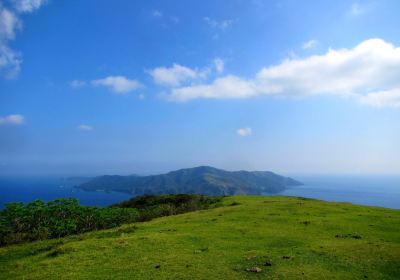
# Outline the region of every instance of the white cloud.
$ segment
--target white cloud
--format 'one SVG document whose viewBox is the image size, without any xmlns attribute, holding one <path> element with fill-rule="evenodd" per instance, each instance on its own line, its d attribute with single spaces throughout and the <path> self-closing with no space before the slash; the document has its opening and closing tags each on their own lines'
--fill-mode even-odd
<svg viewBox="0 0 400 280">
<path fill-rule="evenodd" d="M 400 49 L 380 39 L 371 39 L 363 42 L 352 49 L 341 49 L 337 50 L 331 49 L 324 55 L 316 55 L 301 59 L 292 59 L 286 60 L 278 65 L 267 67 L 261 70 L 256 76 L 256 81 L 259 87 L 260 93 L 289 95 L 335 94 L 340 95 L 362 94 L 384 88 L 400 87 Z"/>
<path fill-rule="evenodd" d="M 77 88 L 82 87 L 86 85 L 86 82 L 84 81 L 78 80 L 74 80 L 70 82 L 70 86 L 74 88 Z"/>
<path fill-rule="evenodd" d="M 207 24 L 213 28 L 218 29 L 221 31 L 225 31 L 228 28 L 233 24 L 233 20 L 230 20 L 230 19 L 218 21 L 210 18 L 208 17 L 204 17 L 203 19 Z"/>
<path fill-rule="evenodd" d="M 24 123 L 24 116 L 23 116 L 19 114 L 12 114 L 14 115 L 3 116 L 5 117 L 0 117 L 0 125 L 20 125 Z"/>
<path fill-rule="evenodd" d="M 9 45 L 10 41 L 14 40 L 18 30 L 22 29 L 22 22 L 20 18 L 21 14 L 32 12 L 40 7 L 45 1 L 41 0 L 13 0 L 11 8 L 5 8 L 0 1 L 0 75 L 5 78 L 14 78 L 18 75 L 22 61 L 21 56 L 18 52 L 10 48 Z"/>
<path fill-rule="evenodd" d="M 248 127 L 244 127 L 246 128 L 240 128 L 236 130 L 237 135 L 238 135 L 242 137 L 251 136 L 252 134 L 252 129 Z"/>
<path fill-rule="evenodd" d="M 222 73 L 224 70 L 224 62 L 223 60 L 219 58 L 215 58 L 213 62 L 214 62 L 215 70 L 216 68 L 217 73 Z"/>
<path fill-rule="evenodd" d="M 302 48 L 306 50 L 308 49 L 312 49 L 316 47 L 318 45 L 318 41 L 313 39 L 303 43 Z"/>
<path fill-rule="evenodd" d="M 182 102 L 198 98 L 212 98 L 216 99 L 227 98 L 244 98 L 254 96 L 258 94 L 257 90 L 254 85 L 251 81 L 247 81 L 238 77 L 231 75 L 218 78 L 211 84 L 196 85 L 192 86 L 178 88 L 172 89 L 169 99 Z"/>
<path fill-rule="evenodd" d="M 123 76 L 108 76 L 108 77 L 101 79 L 91 81 L 92 86 L 104 86 L 109 88 L 113 91 L 120 94 L 124 94 L 137 89 L 141 88 L 143 86 L 136 80 L 131 80 Z"/>
<path fill-rule="evenodd" d="M 158 67 L 154 69 L 147 71 L 152 77 L 155 83 L 166 86 L 178 86 L 182 83 L 187 81 L 191 81 L 207 77 L 208 70 L 203 70 L 193 69 L 177 64 L 173 64 L 173 66 L 169 68 L 165 67 Z"/>
<path fill-rule="evenodd" d="M 94 127 L 86 124 L 82 124 L 78 126 L 78 129 L 82 131 L 90 131 L 94 130 Z"/>
<path fill-rule="evenodd" d="M 8 42 L 14 39 L 16 35 L 17 30 L 21 29 L 21 23 L 17 16 L 11 11 L 7 9 L 2 7 L 0 2 L 0 75 L 6 78 L 15 78 L 19 72 L 22 61 L 19 53 L 15 51 L 8 47 Z"/>
<path fill-rule="evenodd" d="M 40 8 L 46 1 L 47 0 L 15 0 L 13 1 L 17 10 L 18 11 L 22 13 L 30 13 Z"/>
<path fill-rule="evenodd" d="M 6 78 L 10 79 L 15 78 L 18 74 L 20 70 L 20 66 L 22 62 L 22 59 L 20 54 L 4 45 L 3 45 L 0 40 L 0 75 Z"/>
<path fill-rule="evenodd" d="M 396 90 L 400 88 L 400 48 L 395 46 L 380 39 L 371 39 L 362 42 L 352 49 L 329 49 L 324 55 L 315 55 L 304 58 L 285 59 L 281 64 L 266 67 L 262 69 L 251 79 L 244 79 L 230 75 L 218 78 L 209 84 L 196 85 L 172 89 L 169 99 L 179 101 L 186 101 L 197 98 L 242 98 L 260 95 L 289 96 L 305 96 L 326 94 L 352 97 L 361 101 L 365 104 L 371 104 L 372 100 L 378 100 L 377 96 L 381 94 L 379 100 L 385 99 L 385 102 L 381 101 L 382 106 L 396 99 Z"/>
<path fill-rule="evenodd" d="M 391 90 L 368 93 L 367 95 L 359 97 L 359 101 L 363 104 L 369 105 L 377 107 L 387 107 L 400 108 L 400 88 L 396 88 Z"/>
<path fill-rule="evenodd" d="M 21 23 L 19 19 L 16 14 L 15 14 L 11 11 L 9 9 L 3 8 L 0 6 L 0 39 L 4 40 L 9 39 L 7 40 L 11 40 L 15 38 L 16 31 L 22 27 Z"/>
</svg>

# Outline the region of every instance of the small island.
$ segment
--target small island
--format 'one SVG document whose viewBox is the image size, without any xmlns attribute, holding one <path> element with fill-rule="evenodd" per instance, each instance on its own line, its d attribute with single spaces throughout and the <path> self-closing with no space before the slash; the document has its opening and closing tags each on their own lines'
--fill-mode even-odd
<svg viewBox="0 0 400 280">
<path fill-rule="evenodd" d="M 158 175 L 142 176 L 135 175 L 127 176 L 109 175 L 97 177 L 84 183 L 77 187 L 86 191 L 112 191 L 128 193 L 134 195 L 144 195 L 175 194 L 183 193 L 190 194 L 221 195 L 259 195 L 267 193 L 278 193 L 290 187 L 302 185 L 302 183 L 291 178 L 282 176 L 269 171 L 228 171 L 208 166 L 202 166 L 198 167 L 182 169 Z"/>
</svg>

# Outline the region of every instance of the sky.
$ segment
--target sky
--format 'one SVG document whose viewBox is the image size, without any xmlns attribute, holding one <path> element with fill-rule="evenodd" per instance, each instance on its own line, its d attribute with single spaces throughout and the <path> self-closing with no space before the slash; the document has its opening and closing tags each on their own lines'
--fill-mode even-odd
<svg viewBox="0 0 400 280">
<path fill-rule="evenodd" d="M 204 1 L 184 0 L 157 1 L 99 0 L 73 1 L 49 0 L 0 0 L 0 175 L 59 175 L 148 174 L 201 165 L 208 165 L 229 170 L 269 170 L 284 174 L 381 174 L 400 175 L 400 3 L 396 0 L 337 1 L 257 0 Z"/>
</svg>

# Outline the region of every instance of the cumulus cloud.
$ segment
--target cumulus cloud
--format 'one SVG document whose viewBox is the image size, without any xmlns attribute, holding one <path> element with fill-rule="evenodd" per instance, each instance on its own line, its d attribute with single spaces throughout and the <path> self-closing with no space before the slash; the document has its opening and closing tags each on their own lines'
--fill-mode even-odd
<svg viewBox="0 0 400 280">
<path fill-rule="evenodd" d="M 324 55 L 315 55 L 303 58 L 294 58 L 286 59 L 282 63 L 263 68 L 250 79 L 245 79 L 230 75 L 218 78 L 210 83 L 171 89 L 170 98 L 177 101 L 186 101 L 197 98 L 242 98 L 260 95 L 287 96 L 305 96 L 325 94 L 352 97 L 365 104 L 371 104 L 375 102 L 385 106 L 397 99 L 397 91 L 400 87 L 400 48 L 393 45 L 381 39 L 371 39 L 362 42 L 352 49 L 329 49 Z"/>
<path fill-rule="evenodd" d="M 311 49 L 315 48 L 318 44 L 318 41 L 313 39 L 303 43 L 302 47 L 304 50 Z"/>
<path fill-rule="evenodd" d="M 264 68 L 256 74 L 256 79 L 260 93 L 293 95 L 332 94 L 341 95 L 362 94 L 379 89 L 390 87 L 391 88 L 400 86 L 400 49 L 380 39 L 371 39 L 363 42 L 352 49 L 341 49 L 337 50 L 331 49 L 325 54 L 312 56 L 302 59 L 293 59 L 287 60 L 280 64 Z"/>
<path fill-rule="evenodd" d="M 258 94 L 256 87 L 252 81 L 247 81 L 236 76 L 230 75 L 215 79 L 213 83 L 209 84 L 196 85 L 172 89 L 171 93 L 169 97 L 171 100 L 180 101 L 184 102 L 192 99 L 201 98 L 211 98 L 215 99 L 228 98 L 244 98 L 254 96 Z"/>
<path fill-rule="evenodd" d="M 14 78 L 18 75 L 22 61 L 20 53 L 10 48 L 9 45 L 10 41 L 14 40 L 18 31 L 22 29 L 22 24 L 21 15 L 25 13 L 30 13 L 39 8 L 46 1 L 40 0 L 13 0 L 9 8 L 3 6 L 1 1 L 0 4 L 0 76 L 7 78 Z"/>
<path fill-rule="evenodd" d="M 3 116 L 5 117 L 0 117 L 0 125 L 20 125 L 24 123 L 24 116 L 23 116 L 19 114 L 11 114 L 13 115 Z"/>
<path fill-rule="evenodd" d="M 142 87 L 141 83 L 136 80 L 131 80 L 123 76 L 108 76 L 108 77 L 101 79 L 91 81 L 92 86 L 102 86 L 107 87 L 116 93 L 121 94 L 125 94 L 131 91 L 138 89 Z"/>
<path fill-rule="evenodd" d="M 220 58 L 215 58 L 213 62 L 214 62 L 214 65 L 217 73 L 222 73 L 224 70 L 224 61 Z"/>
<path fill-rule="evenodd" d="M 177 86 L 181 85 L 181 83 L 189 81 L 197 80 L 198 79 L 204 78 L 208 75 L 208 70 L 203 70 L 193 69 L 177 64 L 173 64 L 173 66 L 168 68 L 166 67 L 158 67 L 151 70 L 147 71 L 152 77 L 155 83 L 166 86 Z"/>
<path fill-rule="evenodd" d="M 82 124 L 78 126 L 78 129 L 82 131 L 90 131 L 94 130 L 94 127 L 86 124 Z"/>
<path fill-rule="evenodd" d="M 252 129 L 250 127 L 246 127 L 244 128 L 240 128 L 236 130 L 237 135 L 241 136 L 242 137 L 251 136 L 252 134 Z"/>
</svg>

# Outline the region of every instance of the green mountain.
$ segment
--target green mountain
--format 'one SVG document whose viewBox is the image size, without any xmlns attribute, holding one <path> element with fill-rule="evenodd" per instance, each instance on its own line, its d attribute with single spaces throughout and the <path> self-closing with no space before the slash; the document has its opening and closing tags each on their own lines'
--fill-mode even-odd
<svg viewBox="0 0 400 280">
<path fill-rule="evenodd" d="M 289 177 L 284 177 L 268 171 L 256 171 L 252 172 L 246 171 L 237 171 L 231 172 L 207 166 L 183 169 L 164 174 L 145 176 L 136 176 L 138 175 L 124 176 L 111 175 L 97 177 L 78 186 L 78 188 L 88 191 L 115 191 L 128 193 L 133 195 L 156 194 L 166 194 L 191 193 L 211 195 L 259 195 L 263 193 L 276 193 L 282 191 L 291 186 L 301 185 L 301 183 Z"/>
</svg>

